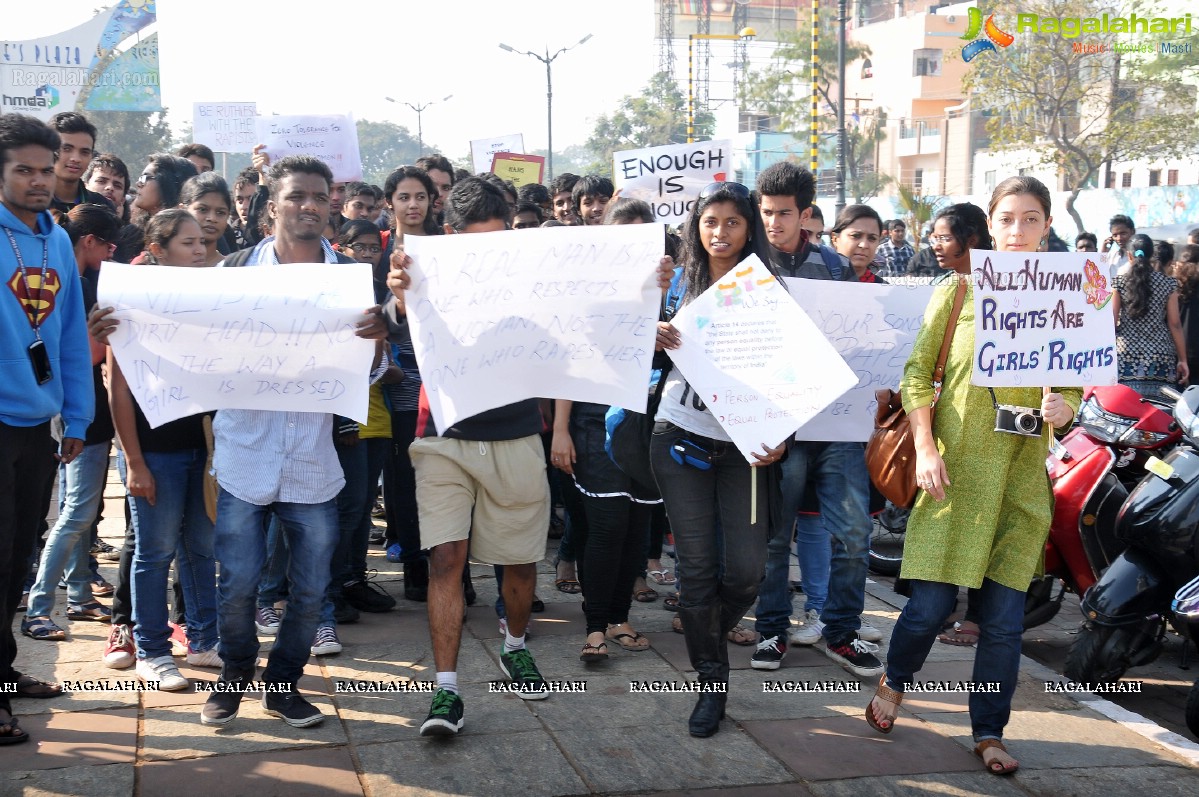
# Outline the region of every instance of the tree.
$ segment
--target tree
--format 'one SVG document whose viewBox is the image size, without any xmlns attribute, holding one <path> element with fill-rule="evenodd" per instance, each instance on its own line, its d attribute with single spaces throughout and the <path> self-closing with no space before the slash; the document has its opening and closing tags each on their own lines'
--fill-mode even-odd
<svg viewBox="0 0 1199 797">
<path fill-rule="evenodd" d="M 945 201 L 943 197 L 928 195 L 923 194 L 914 188 L 902 183 L 896 183 L 899 196 L 898 204 L 907 215 L 907 228 L 913 231 L 913 239 L 916 243 L 916 248 L 919 249 L 925 227 Z"/>
<path fill-rule="evenodd" d="M 420 145 L 407 128 L 391 122 L 377 122 L 359 119 L 356 123 L 364 181 L 382 186 L 390 173 L 400 166 L 414 163 L 420 156 Z M 425 141 L 425 151 L 429 153 L 439 151 L 431 144 Z"/>
<path fill-rule="evenodd" d="M 601 115 L 596 121 L 594 129 L 586 144 L 587 148 L 596 154 L 596 160 L 588 170 L 589 173 L 610 174 L 614 152 L 670 144 L 685 143 L 687 139 L 687 98 L 666 73 L 658 73 L 653 76 L 640 96 L 625 96 L 616 111 L 610 115 Z M 711 112 L 697 107 L 695 111 L 693 140 L 700 141 L 710 139 L 715 128 L 715 118 Z"/>
<path fill-rule="evenodd" d="M 1182 80 L 1190 62 L 1180 61 L 1184 69 L 1163 69 L 1161 64 L 1172 56 L 1134 53 L 1075 53 L 1074 43 L 1086 40 L 1047 33 L 1020 36 L 1013 47 L 979 55 L 963 82 L 974 100 L 988 116 L 987 127 L 993 150 L 1035 150 L 1038 163 L 1056 167 L 1068 196 L 1065 207 L 1079 230 L 1086 229 L 1074 204 L 1080 192 L 1095 181 L 1105 163 L 1149 159 L 1178 158 L 1193 154 L 1199 143 L 1199 125 L 1195 111 L 1195 89 Z M 1114 17 L 1127 15 L 1122 9 L 1098 8 L 1084 0 L 1021 0 L 1019 12 L 1055 18 L 1087 18 L 1105 12 Z M 1139 17 L 1155 16 L 1143 3 L 1134 7 Z M 1115 36 L 1109 38 L 1122 43 L 1137 43 L 1133 37 Z M 1007 19 L 1014 19 L 1015 6 L 1002 8 Z"/>
<path fill-rule="evenodd" d="M 172 135 L 167 119 L 167 109 L 159 112 L 111 111 L 84 111 L 88 120 L 97 127 L 96 152 L 112 152 L 126 163 L 133 181 L 137 179 L 153 153 L 172 151 Z"/>
<path fill-rule="evenodd" d="M 811 77 L 810 73 L 811 43 L 807 22 L 800 21 L 797 30 L 782 31 L 772 64 L 764 69 L 751 71 L 740 85 L 738 100 L 740 108 L 766 116 L 771 127 L 807 139 L 810 126 Z M 875 196 L 891 181 L 889 177 L 873 170 L 875 148 L 886 136 L 886 116 L 871 109 L 860 114 L 858 102 L 847 100 L 846 163 L 846 191 L 860 202 Z M 818 44 L 819 69 L 817 74 L 816 91 L 820 105 L 825 112 L 818 117 L 818 131 L 824 134 L 836 134 L 838 107 L 836 96 L 838 49 L 833 9 L 826 11 L 829 25 L 822 17 L 822 34 Z M 847 40 L 844 53 L 848 71 L 854 63 L 871 56 L 870 47 Z"/>
</svg>

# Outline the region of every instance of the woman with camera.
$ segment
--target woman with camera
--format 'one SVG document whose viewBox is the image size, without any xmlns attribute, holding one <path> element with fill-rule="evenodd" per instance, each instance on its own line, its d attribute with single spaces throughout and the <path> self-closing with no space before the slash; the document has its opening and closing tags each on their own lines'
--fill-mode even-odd
<svg viewBox="0 0 1199 797">
<path fill-rule="evenodd" d="M 866 712 L 867 723 L 883 734 L 892 731 L 905 688 L 921 669 L 941 627 L 954 608 L 960 587 L 975 588 L 979 640 L 969 701 L 975 751 L 991 774 L 1010 774 L 1019 766 L 1002 744 L 1018 676 L 1025 592 L 1040 562 L 1052 515 L 1052 496 L 1044 465 L 1052 429 L 1067 429 L 1082 399 L 1079 388 L 1048 392 L 1037 387 L 988 389 L 971 385 L 975 322 L 970 282 L 970 249 L 996 248 L 1003 251 L 1037 252 L 1050 229 L 1050 194 L 1044 185 L 1031 177 L 1005 179 L 992 194 L 988 215 L 969 203 L 951 206 L 938 214 L 931 239 L 939 265 L 958 273 L 935 291 L 900 385 L 915 438 L 919 492 L 907 526 L 902 576 L 911 580 L 911 595 L 893 631 L 886 672 Z M 931 377 L 957 299 L 962 300 L 939 395 Z M 938 404 L 934 422 L 929 407 Z"/>
</svg>

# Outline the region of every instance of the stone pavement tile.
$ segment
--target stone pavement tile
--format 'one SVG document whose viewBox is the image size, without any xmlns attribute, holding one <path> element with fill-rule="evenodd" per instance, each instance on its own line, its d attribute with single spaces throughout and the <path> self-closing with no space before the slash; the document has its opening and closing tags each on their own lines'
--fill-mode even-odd
<svg viewBox="0 0 1199 797">
<path fill-rule="evenodd" d="M 432 695 L 424 693 L 337 694 L 335 703 L 350 739 L 355 745 L 414 740 L 430 709 Z M 530 709 L 537 709 L 555 703 L 562 703 L 576 697 L 568 694 L 554 695 L 543 701 L 523 701 L 518 696 L 488 692 L 484 684 L 465 687 L 463 693 L 465 726 L 459 735 L 495 734 L 543 729 L 542 724 Z M 577 722 L 578 702 L 571 706 Z"/>
<path fill-rule="evenodd" d="M 1094 711 L 1085 708 L 1074 713 L 1040 710 L 1013 711 L 1009 723 L 1004 732 L 1004 742 L 1024 770 L 1098 767 L 1131 767 L 1145 765 L 1177 765 L 1183 762 L 1164 749 Z M 937 733 L 951 738 L 965 749 L 973 750 L 969 716 L 964 713 L 932 713 L 921 716 Z"/>
<path fill-rule="evenodd" d="M 698 788 L 786 782 L 796 780 L 779 762 L 732 722 L 725 720 L 716 736 L 705 739 L 692 738 L 685 727 L 689 709 L 670 721 L 622 728 L 620 733 L 612 733 L 600 722 L 591 726 L 577 725 L 574 729 L 554 732 L 558 743 L 579 769 L 591 790 L 598 793 Z"/>
<path fill-rule="evenodd" d="M 372 680 L 398 680 L 435 681 L 436 672 L 427 631 L 422 638 L 401 641 L 382 639 L 335 656 L 321 657 L 319 663 L 331 679 Z M 496 640 L 479 640 L 464 634 L 459 650 L 458 675 L 460 684 L 486 682 L 504 677 L 498 666 L 498 651 L 502 643 Z"/>
<path fill-rule="evenodd" d="M 60 712 L 23 717 L 18 706 L 14 706 L 22 728 L 32 737 L 30 742 L 13 748 L 13 754 L 0 756 L 0 770 L 36 770 L 97 764 L 132 763 L 136 755 L 138 726 L 136 709 L 86 712 Z"/>
<path fill-rule="evenodd" d="M 309 699 L 326 715 L 326 720 L 319 726 L 301 729 L 292 728 L 278 718 L 267 715 L 261 707 L 259 695 L 250 694 L 242 701 L 239 716 L 224 727 L 214 728 L 200 724 L 199 706 L 168 706 L 144 710 L 142 731 L 142 760 L 176 759 L 244 753 L 253 753 L 297 747 L 311 747 L 347 743 L 346 734 L 328 698 Z"/>
<path fill-rule="evenodd" d="M 627 680 L 661 679 L 673 679 L 679 676 L 679 672 L 663 658 L 652 647 L 643 651 L 624 651 L 616 642 L 608 641 L 609 658 L 603 662 L 587 664 L 581 661 L 579 657 L 585 636 L 581 634 L 576 637 L 554 637 L 534 638 L 528 645 L 544 677 L 549 680 L 571 681 L 596 677 L 622 677 Z M 489 646 L 493 647 L 498 643 L 490 641 Z"/>
<path fill-rule="evenodd" d="M 254 795 L 260 797 L 319 797 L 325 795 L 353 795 L 359 797 L 363 794 L 350 751 L 343 747 L 251 753 L 173 761 L 146 762 L 140 769 L 140 794 L 145 795 L 170 795 L 174 797 L 212 797 L 216 795 Z"/>
<path fill-rule="evenodd" d="M 937 772 L 971 771 L 978 767 L 977 759 L 953 741 L 937 733 L 930 725 L 901 717 L 894 733 L 887 735 L 877 733 L 866 724 L 864 717 L 841 717 L 782 721 L 748 721 L 741 723 L 755 739 L 805 781 L 844 779 L 850 766 L 855 776 L 927 774 Z"/>
<path fill-rule="evenodd" d="M 87 711 L 126 707 L 136 709 L 138 705 L 140 681 L 133 673 L 132 669 L 124 671 L 108 669 L 97 660 L 61 662 L 49 668 L 39 668 L 30 673 L 44 680 L 57 682 L 73 688 L 61 697 L 50 699 L 33 699 L 14 697 L 14 703 L 18 716 L 64 711 Z"/>
<path fill-rule="evenodd" d="M 130 763 L 89 766 L 79 766 L 45 770 L 0 772 L 0 794 L 28 797 L 61 797 L 66 794 L 75 797 L 113 797 L 117 795 L 132 795 L 134 788 L 134 764 Z"/>
<path fill-rule="evenodd" d="M 17 640 L 18 651 L 15 666 L 19 671 L 43 677 L 43 673 L 59 663 L 99 661 L 110 630 L 110 625 L 82 621 L 72 622 L 65 618 L 65 595 L 61 597 L 52 618 L 55 623 L 68 632 L 67 641 L 38 641 L 22 635 L 19 625 L 26 615 L 18 613 L 13 624 L 13 632 Z"/>
<path fill-rule="evenodd" d="M 630 692 L 630 681 L 640 676 L 600 675 L 591 674 L 586 679 L 587 690 L 585 694 L 556 693 L 544 701 L 527 701 L 529 709 L 553 732 L 577 729 L 584 720 L 604 728 L 604 735 L 619 735 L 614 729 L 636 726 L 683 722 L 689 714 L 695 701 L 695 695 L 686 693 L 663 693 L 647 694 Z M 684 682 L 683 677 L 676 673 L 668 678 Z"/>
<path fill-rule="evenodd" d="M 975 773 L 947 773 L 874 777 L 851 777 L 841 780 L 833 780 L 810 784 L 811 793 L 820 797 L 910 797 L 914 795 L 937 795 L 943 797 L 974 797 L 981 794 L 990 797 L 1025 797 L 1025 792 L 1021 790 L 1011 778 L 1002 778 L 980 771 Z"/>
<path fill-rule="evenodd" d="M 811 797 L 814 793 L 800 783 L 781 783 L 777 784 L 745 786 L 740 787 L 734 786 L 715 789 L 700 789 L 663 791 L 650 793 L 642 792 L 636 792 L 637 797 Z M 633 795 L 626 795 L 623 797 L 633 797 Z"/>
<path fill-rule="evenodd" d="M 680 671 L 691 671 L 691 667 L 683 635 L 672 631 L 668 633 L 646 634 L 651 638 L 651 643 L 666 660 Z M 831 663 L 819 646 L 790 646 L 782 664 L 782 669 L 821 666 Z M 729 643 L 729 657 L 731 669 L 751 669 L 751 658 L 756 649 L 756 645 L 742 646 Z"/>
<path fill-rule="evenodd" d="M 142 705 L 146 708 L 153 708 L 169 706 L 184 706 L 193 708 L 198 712 L 210 693 L 203 691 L 203 685 L 215 683 L 218 679 L 220 671 L 214 668 L 203 668 L 186 665 L 184 658 L 176 658 L 176 663 L 182 675 L 192 680 L 194 686 L 190 689 L 169 692 L 165 691 L 149 692 L 143 693 Z M 299 683 L 299 690 L 311 699 L 312 695 L 328 695 L 332 688 L 319 669 L 319 665 L 310 660 L 306 665 Z M 256 677 L 261 679 L 262 671 L 266 664 L 265 658 L 260 658 Z"/>
<path fill-rule="evenodd" d="M 730 676 L 730 694 L 727 712 L 731 718 L 741 721 L 794 719 L 818 717 L 859 716 L 869 699 L 866 686 L 859 679 L 829 661 L 825 667 L 783 668 L 773 671 L 745 670 L 732 672 Z M 777 683 L 784 689 L 791 689 L 793 684 L 832 682 L 832 689 L 857 691 L 800 692 L 788 691 L 763 691 L 764 681 L 773 687 Z"/>
<path fill-rule="evenodd" d="M 447 794 L 462 797 L 535 797 L 587 793 L 588 789 L 546 731 L 536 730 L 516 733 L 472 735 L 450 738 L 419 738 L 409 741 L 357 746 L 357 753 L 367 790 L 372 797 L 439 797 Z"/>
<path fill-rule="evenodd" d="M 1013 777 L 1026 793 L 1046 797 L 1090 797 L 1097 794 L 1151 794 L 1155 797 L 1191 797 L 1199 792 L 1199 772 L 1192 768 L 1165 766 L 1146 766 L 1142 767 L 1101 767 L 1082 769 L 1021 770 Z"/>
</svg>

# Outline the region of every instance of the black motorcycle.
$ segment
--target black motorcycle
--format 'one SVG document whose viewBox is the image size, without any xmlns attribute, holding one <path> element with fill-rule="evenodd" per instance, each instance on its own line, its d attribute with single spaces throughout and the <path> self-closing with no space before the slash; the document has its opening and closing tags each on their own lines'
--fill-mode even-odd
<svg viewBox="0 0 1199 797">
<path fill-rule="evenodd" d="M 1134 489 L 1118 512 L 1116 534 L 1128 546 L 1080 602 L 1084 621 L 1066 659 L 1064 675 L 1082 684 L 1108 684 L 1117 682 L 1129 668 L 1150 663 L 1160 654 L 1175 592 L 1199 574 L 1199 553 L 1196 548 L 1196 534 L 1199 529 L 1199 386 L 1192 386 L 1181 395 L 1167 388 L 1162 391 L 1177 401 L 1172 415 L 1186 438 L 1162 460 L 1154 458 L 1145 466 L 1149 472 Z"/>
<path fill-rule="evenodd" d="M 1199 646 L 1199 576 L 1180 589 L 1176 594 L 1172 605 L 1173 623 L 1178 630 L 1189 642 Z M 1196 680 L 1189 691 L 1185 709 L 1185 718 L 1187 726 L 1191 732 L 1199 736 L 1199 680 Z M 1184 652 L 1184 663 L 1186 656 Z"/>
</svg>

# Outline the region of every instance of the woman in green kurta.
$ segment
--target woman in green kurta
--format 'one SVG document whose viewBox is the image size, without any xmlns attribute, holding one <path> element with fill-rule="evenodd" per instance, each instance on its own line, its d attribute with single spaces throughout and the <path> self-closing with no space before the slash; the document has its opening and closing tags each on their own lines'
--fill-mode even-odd
<svg viewBox="0 0 1199 797">
<path fill-rule="evenodd" d="M 971 204 L 954 205 L 939 213 L 933 227 L 934 252 L 940 265 L 959 274 L 935 291 L 904 373 L 901 389 L 916 441 L 918 495 L 907 526 L 902 576 L 912 581 L 912 593 L 894 630 L 889 650 L 887 672 L 867 712 L 867 721 L 883 733 L 891 731 L 903 690 L 921 668 L 943 622 L 953 610 L 960 586 L 975 588 L 980 637 L 972 680 L 976 689 L 998 684 L 996 692 L 971 692 L 969 704 L 976 751 L 992 774 L 1009 774 L 1018 766 L 1001 745 L 1018 673 L 1025 592 L 1039 565 L 1052 518 L 1052 495 L 1044 464 L 1052 426 L 1067 429 L 1082 398 L 1077 388 L 1046 393 L 1039 387 L 994 389 L 972 386 L 975 320 L 970 282 L 952 340 L 934 420 L 930 427 L 930 408 L 936 395 L 931 379 L 960 279 L 970 274 L 969 249 L 988 249 L 993 236 L 999 249 L 1036 251 L 1051 222 L 1048 190 L 1034 178 L 1020 177 L 1000 183 L 992 197 L 989 216 Z M 1033 437 L 995 431 L 996 403 L 1041 409 L 1046 422 L 1042 435 Z"/>
</svg>

